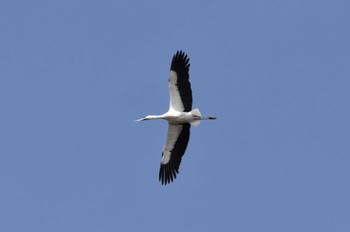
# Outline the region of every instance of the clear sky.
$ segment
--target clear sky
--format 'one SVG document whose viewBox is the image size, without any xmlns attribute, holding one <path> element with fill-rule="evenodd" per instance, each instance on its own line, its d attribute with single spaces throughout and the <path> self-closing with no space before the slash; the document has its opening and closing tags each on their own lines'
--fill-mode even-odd
<svg viewBox="0 0 350 232">
<path fill-rule="evenodd" d="M 350 232 L 350 60 L 349 1 L 283 1 L 279 0 L 255 1 L 84 1 L 5 1 L 0 2 L 0 230 L 11 232 L 32 231 L 38 232 L 151 231 L 172 231 L 309 232 Z M 190 142 L 175 182 L 163 187 L 158 180 L 159 163 L 168 125 L 163 121 L 135 123 L 134 120 L 149 114 L 161 114 L 167 111 L 169 102 L 167 84 L 171 58 L 178 49 L 184 50 L 191 59 L 190 75 L 195 107 L 199 107 L 204 115 L 216 115 L 219 120 L 202 122 L 198 128 L 192 128 Z"/>
</svg>

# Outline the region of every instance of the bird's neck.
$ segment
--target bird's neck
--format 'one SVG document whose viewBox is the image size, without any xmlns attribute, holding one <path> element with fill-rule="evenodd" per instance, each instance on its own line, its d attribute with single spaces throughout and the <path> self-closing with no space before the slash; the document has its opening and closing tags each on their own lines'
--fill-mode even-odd
<svg viewBox="0 0 350 232">
<path fill-rule="evenodd" d="M 147 115 L 145 119 L 148 120 L 159 119 L 163 119 L 164 118 L 163 115 L 148 115 L 148 117 Z"/>
</svg>

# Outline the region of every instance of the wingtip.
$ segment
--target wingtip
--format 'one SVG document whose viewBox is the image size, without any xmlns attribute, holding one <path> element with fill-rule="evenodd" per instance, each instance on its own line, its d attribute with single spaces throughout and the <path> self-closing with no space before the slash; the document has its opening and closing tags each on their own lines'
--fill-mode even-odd
<svg viewBox="0 0 350 232">
<path fill-rule="evenodd" d="M 169 165 L 162 165 L 161 163 L 159 174 L 159 180 L 161 184 L 162 185 L 166 185 L 172 183 L 177 177 L 178 172 L 179 174 L 179 170 L 168 164 Z"/>
</svg>

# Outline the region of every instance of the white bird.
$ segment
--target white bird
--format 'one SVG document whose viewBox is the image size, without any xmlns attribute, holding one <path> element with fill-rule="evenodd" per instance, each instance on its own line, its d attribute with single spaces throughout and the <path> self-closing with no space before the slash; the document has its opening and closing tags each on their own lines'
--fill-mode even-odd
<svg viewBox="0 0 350 232">
<path fill-rule="evenodd" d="M 164 119 L 168 121 L 168 130 L 166 143 L 163 149 L 159 174 L 159 180 L 161 183 L 166 185 L 174 180 L 179 172 L 179 167 L 189 141 L 190 133 L 190 125 L 198 126 L 201 120 L 212 120 L 217 118 L 215 116 L 207 117 L 203 117 L 198 109 L 192 110 L 192 94 L 191 85 L 189 81 L 189 68 L 190 66 L 189 59 L 183 51 L 177 51 L 172 59 L 170 71 L 170 77 L 168 82 L 170 97 L 170 105 L 167 113 L 160 115 L 149 115 L 136 121 L 141 121 L 155 119 Z"/>
</svg>

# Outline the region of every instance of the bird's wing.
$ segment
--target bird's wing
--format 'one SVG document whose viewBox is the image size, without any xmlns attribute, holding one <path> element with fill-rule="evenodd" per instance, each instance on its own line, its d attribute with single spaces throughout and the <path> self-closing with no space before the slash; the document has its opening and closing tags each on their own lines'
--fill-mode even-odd
<svg viewBox="0 0 350 232">
<path fill-rule="evenodd" d="M 177 53 L 173 56 L 171 64 L 169 83 L 168 81 L 170 96 L 170 104 L 169 108 L 177 111 L 184 112 L 190 112 L 192 108 L 192 93 L 191 86 L 189 80 L 189 68 L 190 66 L 189 59 L 186 54 L 182 51 L 177 51 Z"/>
<path fill-rule="evenodd" d="M 159 179 L 161 183 L 166 185 L 174 180 L 179 171 L 179 167 L 181 162 L 182 157 L 186 150 L 190 135 L 190 124 L 186 123 L 187 124 L 181 124 L 177 125 L 171 124 L 168 125 L 168 132 L 167 137 L 166 144 L 163 149 L 161 162 L 159 175 Z"/>
</svg>

